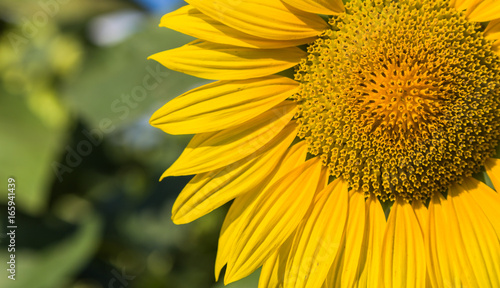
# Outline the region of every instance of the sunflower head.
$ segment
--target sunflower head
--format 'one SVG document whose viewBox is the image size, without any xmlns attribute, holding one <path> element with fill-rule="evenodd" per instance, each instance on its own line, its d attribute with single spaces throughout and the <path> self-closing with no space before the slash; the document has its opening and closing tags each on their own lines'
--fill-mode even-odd
<svg viewBox="0 0 500 288">
<path fill-rule="evenodd" d="M 233 200 L 222 228 L 216 262 L 216 279 L 225 265 L 225 283 L 239 280 L 262 266 L 258 287 L 305 287 L 309 288 L 360 287 L 500 287 L 500 197 L 496 190 L 500 189 L 500 161 L 495 154 L 500 138 L 500 3 L 495 0 L 363 0 L 286 0 L 218 1 L 188 0 L 188 5 L 163 17 L 160 24 L 200 39 L 181 47 L 150 56 L 169 68 L 203 78 L 219 80 L 187 92 L 168 103 L 153 115 L 150 123 L 170 134 L 196 134 L 185 150 L 162 177 L 196 174 L 180 194 L 173 207 L 173 222 L 187 223 Z M 486 169 L 489 186 L 470 176 Z M 292 78 L 283 76 L 288 68 L 296 71 Z"/>
<path fill-rule="evenodd" d="M 345 178 L 353 189 L 375 194 L 384 200 L 401 196 L 407 200 L 428 198 L 434 191 L 443 191 L 450 185 L 479 171 L 486 158 L 492 156 L 499 139 L 500 58 L 492 51 L 492 41 L 485 39 L 480 24 L 468 22 L 463 14 L 449 7 L 447 1 L 373 1 L 351 1 L 346 6 L 346 12 L 329 20 L 331 28 L 323 32 L 315 42 L 307 47 L 308 55 L 297 67 L 295 79 L 301 83 L 300 90 L 295 96 L 299 111 L 296 118 L 300 128 L 298 136 L 308 142 L 308 152 L 321 158 L 331 176 Z"/>
</svg>

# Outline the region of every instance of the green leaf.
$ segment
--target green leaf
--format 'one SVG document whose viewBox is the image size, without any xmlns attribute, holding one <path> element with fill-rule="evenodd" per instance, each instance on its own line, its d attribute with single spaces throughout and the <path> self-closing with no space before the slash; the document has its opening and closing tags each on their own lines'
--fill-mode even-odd
<svg viewBox="0 0 500 288">
<path fill-rule="evenodd" d="M 0 277 L 0 287 L 19 288 L 50 288 L 65 287 L 65 284 L 71 281 L 72 276 L 80 270 L 93 255 L 99 243 L 101 227 L 101 220 L 94 214 L 89 214 L 81 220 L 81 225 L 77 231 L 72 235 L 53 245 L 38 252 L 26 250 L 20 250 L 17 247 L 15 252 L 16 268 L 15 282 L 7 277 L 9 272 L 4 272 L 4 277 Z M 5 248 L 1 250 L 0 255 L 1 259 L 10 259 L 10 255 Z"/>
<path fill-rule="evenodd" d="M 254 288 L 258 286 L 258 282 L 260 274 L 260 269 L 259 269 L 254 272 L 248 276 L 238 281 L 229 284 L 225 286 L 224 286 L 222 278 L 217 284 L 212 287 L 215 288 Z"/>
<path fill-rule="evenodd" d="M 36 94 L 26 98 L 19 95 L 8 95 L 0 98 L 0 144 L 0 162 L 2 166 L 0 177 L 0 185 L 7 187 L 7 177 L 13 177 L 16 181 L 16 208 L 31 214 L 39 214 L 45 210 L 50 186 L 54 178 L 54 172 L 51 166 L 59 155 L 65 139 L 64 133 L 67 128 L 67 117 L 58 109 L 56 97 L 48 91 L 41 91 Z M 0 189 L 0 202 L 6 203 L 8 193 L 7 189 Z"/>
</svg>

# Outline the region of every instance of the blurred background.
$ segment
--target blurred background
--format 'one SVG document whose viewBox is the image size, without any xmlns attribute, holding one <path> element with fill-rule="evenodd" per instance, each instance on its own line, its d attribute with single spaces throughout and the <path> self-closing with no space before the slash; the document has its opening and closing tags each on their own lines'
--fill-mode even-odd
<svg viewBox="0 0 500 288">
<path fill-rule="evenodd" d="M 188 225 L 176 226 L 171 221 L 171 207 L 176 197 L 191 177 L 172 177 L 159 182 L 160 175 L 180 154 L 191 136 L 172 136 L 150 126 L 147 122 L 152 113 L 174 97 L 207 81 L 169 70 L 146 58 L 151 54 L 183 45 L 192 38 L 158 26 L 161 16 L 183 5 L 179 0 L 0 0 L 0 272 L 0 288 L 51 288 L 66 287 L 81 288 L 146 287 L 188 288 L 223 287 L 222 283 L 215 283 L 213 272 L 219 232 L 227 205 Z M 9 261 L 7 219 L 8 198 L 7 183 L 9 177 L 15 178 L 16 274 L 15 282 L 7 278 Z M 227 286 L 232 288 L 257 287 L 258 272 L 245 279 Z"/>
</svg>

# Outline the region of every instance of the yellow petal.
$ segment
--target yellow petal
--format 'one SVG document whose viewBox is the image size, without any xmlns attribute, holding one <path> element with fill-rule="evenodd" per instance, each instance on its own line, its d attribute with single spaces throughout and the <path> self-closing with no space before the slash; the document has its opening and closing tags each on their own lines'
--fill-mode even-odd
<svg viewBox="0 0 500 288">
<path fill-rule="evenodd" d="M 258 150 L 272 139 L 277 136 L 289 122 L 295 113 L 296 108 L 296 104 L 290 101 L 285 102 L 249 121 L 242 124 L 221 131 L 204 133 L 195 135 L 186 148 L 174 164 L 170 168 L 166 170 L 162 177 L 186 175 L 196 174 L 211 171 L 231 164 L 239 160 L 244 158 Z"/>
<path fill-rule="evenodd" d="M 423 236 L 424 234 L 424 239 L 428 228 L 428 213 L 427 209 L 424 205 L 421 200 L 413 200 L 412 203 L 412 208 L 414 211 L 421 229 L 422 233 Z"/>
<path fill-rule="evenodd" d="M 318 35 L 324 30 L 329 28 L 327 24 L 320 16 L 295 9 L 286 5 L 279 0 L 258 0 L 254 1 L 230 0 L 207 1 L 201 0 L 187 0 L 187 2 L 205 14 L 231 27 L 246 33 L 267 39 L 284 40 L 301 39 L 313 37 Z"/>
<path fill-rule="evenodd" d="M 309 193 L 315 190 L 319 180 L 322 164 L 317 156 L 292 171 L 269 188 L 257 202 L 243 230 L 239 240 L 233 248 L 232 255 L 229 260 L 225 277 L 226 284 L 240 279 L 247 276 L 260 266 L 277 248 L 281 246 L 284 242 L 296 228 L 306 213 L 315 193 Z"/>
<path fill-rule="evenodd" d="M 230 81 L 220 81 L 199 87 L 188 92 L 172 100 L 153 114 L 150 121 L 152 125 L 170 134 L 193 134 L 217 131 L 241 124 L 270 109 L 294 94 L 298 88 L 298 83 L 288 78 L 274 75 L 258 79 Z"/>
<path fill-rule="evenodd" d="M 294 7 L 304 11 L 317 14 L 332 15 L 338 14 L 344 12 L 344 3 L 340 0 L 326 1 L 328 0 L 284 0 L 282 1 Z"/>
<path fill-rule="evenodd" d="M 427 239 L 429 217 L 428 216 L 428 210 L 425 206 L 421 200 L 412 200 L 412 208 L 414 211 L 421 229 L 422 234 L 424 239 L 424 247 L 427 249 L 428 242 Z M 428 272 L 426 274 L 426 287 L 437 287 L 431 280 Z M 428 257 L 426 252 L 425 258 L 426 256 L 426 260 L 427 272 L 429 269 L 430 260 Z"/>
<path fill-rule="evenodd" d="M 471 194 L 459 185 L 455 185 L 450 188 L 448 197 L 450 200 L 450 207 L 456 212 L 457 222 L 464 245 L 464 250 L 456 252 L 460 261 L 464 270 L 472 268 L 476 282 L 472 282 L 472 276 L 469 280 L 472 286 L 483 287 L 500 287 L 500 245 L 499 240 L 493 227 Z"/>
<path fill-rule="evenodd" d="M 486 171 L 488 175 L 488 176 L 492 182 L 495 189 L 498 193 L 500 190 L 500 159 L 492 158 L 490 158 L 486 160 L 485 165 Z"/>
<path fill-rule="evenodd" d="M 490 223 L 494 228 L 498 237 L 500 240 L 500 194 L 496 192 L 489 187 L 483 183 L 473 178 L 465 178 L 463 185 L 469 193 L 476 201 L 479 206 L 485 214 L 488 219 Z"/>
<path fill-rule="evenodd" d="M 492 50 L 499 56 L 500 56 L 500 39 L 496 41 L 495 41 L 492 46 Z"/>
<path fill-rule="evenodd" d="M 456 189 L 452 187 L 449 189 L 445 207 L 449 216 L 447 225 L 450 226 L 451 243 L 449 244 L 452 265 L 457 266 L 452 270 L 457 274 L 453 277 L 459 277 L 463 286 L 468 287 L 478 287 L 476 277 L 472 268 L 472 264 L 468 258 L 467 254 L 465 252 L 467 243 L 464 240 L 460 228 L 456 209 L 451 200 L 452 189 Z"/>
<path fill-rule="evenodd" d="M 343 237 L 342 242 L 341 240 L 340 248 L 328 274 L 327 277 L 324 282 L 322 288 L 335 288 L 340 287 L 341 275 L 341 270 L 344 260 L 344 256 L 343 258 L 345 247 L 345 237 Z"/>
<path fill-rule="evenodd" d="M 261 190 L 255 191 L 238 196 L 233 202 L 224 220 L 221 230 L 218 243 L 218 247 L 215 266 L 215 271 L 216 281 L 217 281 L 222 269 L 229 261 L 229 259 L 232 255 L 234 247 L 239 240 L 241 233 L 246 226 L 245 225 L 250 221 L 248 218 L 256 204 L 257 200 L 261 194 Z"/>
<path fill-rule="evenodd" d="M 429 224 L 425 242 L 426 246 L 426 253 L 428 257 L 428 271 L 433 287 L 437 287 L 441 288 L 448 287 L 461 287 L 460 272 L 455 256 L 457 252 L 454 240 L 455 237 L 460 237 L 460 235 L 453 234 L 455 231 L 450 224 L 452 214 L 449 214 L 448 209 L 449 204 L 441 193 L 435 193 L 431 199 L 428 210 Z"/>
<path fill-rule="evenodd" d="M 384 287 L 425 287 L 426 267 L 424 241 L 422 233 L 416 216 L 411 205 L 399 197 L 394 204 L 388 219 L 387 228 L 384 237 L 384 244 L 382 250 L 382 263 L 381 268 L 383 272 Z"/>
<path fill-rule="evenodd" d="M 365 229 L 366 206 L 364 197 L 362 192 L 355 192 L 351 190 L 349 197 L 349 207 L 347 225 L 346 223 L 345 240 L 344 263 L 342 271 L 341 287 L 353 287 L 356 280 L 359 274 L 359 267 L 364 265 L 364 263 L 360 263 L 360 259 L 364 237 Z"/>
<path fill-rule="evenodd" d="M 176 199 L 172 209 L 172 218 L 175 224 L 182 224 L 190 222 L 210 212 L 238 196 L 266 184 L 266 179 L 269 180 L 271 173 L 278 163 L 296 136 L 296 126 L 293 122 L 282 130 L 280 134 L 256 152 L 247 157 L 228 166 L 212 171 L 196 175 L 185 187 Z M 252 178 L 252 182 L 247 180 Z"/>
<path fill-rule="evenodd" d="M 282 287 L 284 280 L 284 267 L 286 267 L 288 257 L 291 251 L 290 251 L 295 234 L 292 234 L 279 249 L 270 257 L 265 261 L 261 271 L 258 288 L 277 288 Z"/>
<path fill-rule="evenodd" d="M 364 267 L 358 267 L 358 273 L 361 274 L 356 284 L 356 287 L 377 287 L 378 285 L 380 276 L 382 272 L 380 264 L 382 247 L 384 234 L 386 227 L 386 220 L 384 212 L 379 201 L 375 195 L 372 193 L 366 202 L 366 220 L 364 243 L 361 257 L 365 259 L 364 261 L 360 261 L 361 263 L 365 262 Z"/>
<path fill-rule="evenodd" d="M 272 180 L 267 184 L 265 188 L 244 194 L 236 198 L 232 204 L 227 214 L 222 226 L 217 253 L 215 268 L 216 279 L 218 279 L 221 270 L 228 261 L 230 256 L 232 255 L 233 247 L 241 235 L 241 231 L 245 229 L 246 225 L 250 220 L 250 214 L 253 210 L 258 200 L 263 197 L 274 183 L 305 162 L 307 151 L 307 146 L 305 141 L 301 141 L 290 148 L 282 158 L 282 159 L 271 174 Z"/>
<path fill-rule="evenodd" d="M 284 177 L 288 174 L 294 169 L 298 167 L 304 163 L 306 159 L 307 153 L 307 146 L 305 141 L 300 141 L 291 147 L 283 159 L 283 161 L 278 164 L 278 168 L 273 175 L 272 179 L 265 189 L 269 189 L 269 187 L 279 180 Z"/>
<path fill-rule="evenodd" d="M 261 272 L 259 277 L 258 288 L 270 288 L 279 287 L 278 273 L 279 261 L 278 256 L 279 258 L 279 251 L 275 251 L 268 259 L 266 259 L 261 269 Z"/>
<path fill-rule="evenodd" d="M 498 20 L 491 21 L 485 29 L 484 34 L 486 39 L 491 40 L 500 40 L 500 19 L 496 19 Z"/>
<path fill-rule="evenodd" d="M 347 183 L 341 179 L 336 179 L 320 192 L 319 197 L 315 202 L 311 211 L 306 215 L 305 224 L 299 236 L 297 245 L 293 251 L 290 268 L 287 268 L 284 287 L 319 287 L 324 281 L 339 249 L 339 245 L 345 226 L 347 215 L 348 198 Z"/>
<path fill-rule="evenodd" d="M 363 193 L 358 191 L 350 190 L 349 194 L 348 213 L 346 225 L 341 241 L 340 247 L 325 282 L 325 287 L 354 287 L 354 284 L 359 273 L 359 266 L 363 267 L 365 263 L 359 263 L 360 258 L 365 235 L 365 210 L 366 208 Z"/>
<path fill-rule="evenodd" d="M 478 5 L 473 8 L 468 16 L 468 20 L 476 22 L 484 22 L 494 20 L 500 18 L 500 2 L 497 0 L 482 0 Z"/>
<path fill-rule="evenodd" d="M 276 73 L 294 66 L 307 54 L 297 47 L 293 47 L 278 49 L 256 49 L 239 47 L 200 41 L 196 40 L 181 47 L 157 53 L 147 58 L 156 60 L 167 68 L 189 74 L 200 78 L 222 80 L 235 80 L 261 77 Z"/>
<path fill-rule="evenodd" d="M 314 41 L 315 37 L 298 39 L 282 40 L 267 39 L 248 34 L 236 29 L 230 27 L 212 18 L 190 5 L 186 5 L 173 12 L 167 14 L 162 17 L 160 25 L 194 37 L 216 43 L 253 48 L 282 48 L 302 45 Z"/>
<path fill-rule="evenodd" d="M 454 7 L 456 10 L 461 11 L 466 10 L 470 12 L 473 9 L 483 0 L 457 0 L 450 3 L 452 7 Z"/>
</svg>

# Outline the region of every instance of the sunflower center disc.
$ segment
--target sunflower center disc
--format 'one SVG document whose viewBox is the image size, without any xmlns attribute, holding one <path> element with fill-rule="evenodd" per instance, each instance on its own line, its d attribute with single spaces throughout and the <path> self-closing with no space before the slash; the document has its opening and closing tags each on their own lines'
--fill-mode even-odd
<svg viewBox="0 0 500 288">
<path fill-rule="evenodd" d="M 448 7 L 448 1 L 352 1 L 346 5 L 346 13 L 329 19 L 331 29 L 326 31 L 308 47 L 308 56 L 296 68 L 295 78 L 300 84 L 300 91 L 293 97 L 300 107 L 296 117 L 300 127 L 299 136 L 307 142 L 309 154 L 321 157 L 331 176 L 347 178 L 351 189 L 361 189 L 365 194 L 374 193 L 382 200 L 395 199 L 396 194 L 407 200 L 424 199 L 479 170 L 486 158 L 491 156 L 499 140 L 500 58 L 491 50 L 492 42 L 485 40 L 479 24 L 469 23 L 462 14 Z"/>
</svg>

